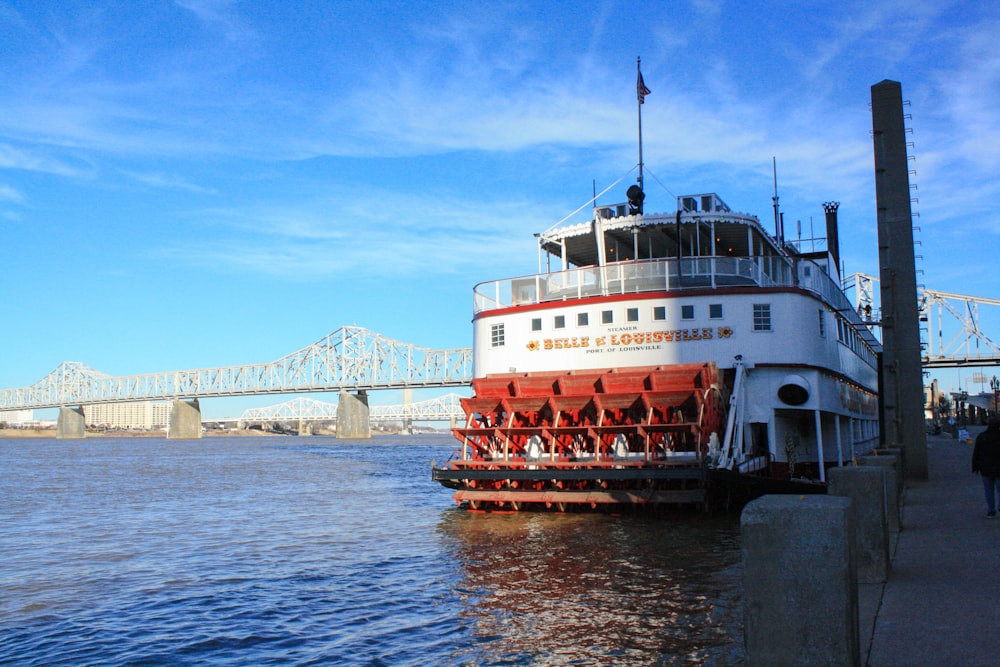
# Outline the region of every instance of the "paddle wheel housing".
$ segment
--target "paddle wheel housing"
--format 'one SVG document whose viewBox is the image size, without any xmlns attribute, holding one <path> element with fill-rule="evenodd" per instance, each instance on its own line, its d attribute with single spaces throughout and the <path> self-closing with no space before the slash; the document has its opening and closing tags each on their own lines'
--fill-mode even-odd
<svg viewBox="0 0 1000 667">
<path fill-rule="evenodd" d="M 725 425 L 724 407 L 729 397 L 714 363 L 587 371 L 493 374 L 474 380 L 475 396 L 462 401 L 467 423 L 452 431 L 463 444 L 460 455 L 435 472 L 435 479 L 456 489 L 455 500 L 474 509 L 520 509 L 526 506 L 553 508 L 615 504 L 703 503 L 705 499 L 705 469 L 710 450 L 716 449 Z"/>
</svg>

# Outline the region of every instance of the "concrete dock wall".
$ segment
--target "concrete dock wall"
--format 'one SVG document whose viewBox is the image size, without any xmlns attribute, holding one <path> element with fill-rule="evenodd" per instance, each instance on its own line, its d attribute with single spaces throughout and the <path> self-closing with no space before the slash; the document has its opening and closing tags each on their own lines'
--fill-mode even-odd
<svg viewBox="0 0 1000 667">
<path fill-rule="evenodd" d="M 855 530 L 853 524 L 852 500 L 846 497 L 813 495 L 771 495 L 754 500 L 744 508 L 741 518 L 744 571 L 744 639 L 748 666 L 793 665 L 859 665 L 858 593 L 854 555 Z"/>
<path fill-rule="evenodd" d="M 859 583 L 875 583 L 884 582 L 888 574 L 889 560 L 889 544 L 885 508 L 885 469 L 881 467 L 860 466 L 834 468 L 828 471 L 828 495 L 851 498 L 856 553 L 857 577 Z"/>
</svg>

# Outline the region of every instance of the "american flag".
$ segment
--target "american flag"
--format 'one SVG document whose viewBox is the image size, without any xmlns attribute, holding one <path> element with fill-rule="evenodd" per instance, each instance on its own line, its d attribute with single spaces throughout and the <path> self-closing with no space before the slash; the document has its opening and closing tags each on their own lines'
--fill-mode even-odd
<svg viewBox="0 0 1000 667">
<path fill-rule="evenodd" d="M 645 96 L 651 93 L 644 83 L 641 71 L 639 71 L 637 81 L 637 96 L 639 104 L 643 104 Z"/>
</svg>

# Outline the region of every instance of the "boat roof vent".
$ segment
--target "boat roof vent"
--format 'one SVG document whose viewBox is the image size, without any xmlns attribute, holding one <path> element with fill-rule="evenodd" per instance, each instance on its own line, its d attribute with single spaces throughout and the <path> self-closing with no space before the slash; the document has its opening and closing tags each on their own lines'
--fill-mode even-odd
<svg viewBox="0 0 1000 667">
<path fill-rule="evenodd" d="M 596 207 L 595 208 L 595 218 L 605 219 L 609 219 L 628 215 L 628 203 L 620 203 L 618 204 L 614 204 Z"/>
<path fill-rule="evenodd" d="M 708 213 L 715 212 L 722 213 L 731 211 L 731 209 L 723 202 L 719 196 L 714 193 L 707 193 L 705 194 L 678 196 L 678 210 L 682 212 L 699 212 Z"/>
</svg>

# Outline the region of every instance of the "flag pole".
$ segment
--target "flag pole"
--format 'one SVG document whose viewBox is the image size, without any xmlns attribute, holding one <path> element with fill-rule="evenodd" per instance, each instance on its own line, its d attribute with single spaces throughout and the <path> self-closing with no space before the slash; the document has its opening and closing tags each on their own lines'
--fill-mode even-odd
<svg viewBox="0 0 1000 667">
<path fill-rule="evenodd" d="M 642 126 L 641 108 L 644 101 L 645 88 L 641 73 L 641 58 L 637 56 L 637 105 L 638 127 L 638 156 L 639 160 L 638 165 L 639 169 L 638 178 L 639 191 L 644 193 L 643 174 Z"/>
</svg>

